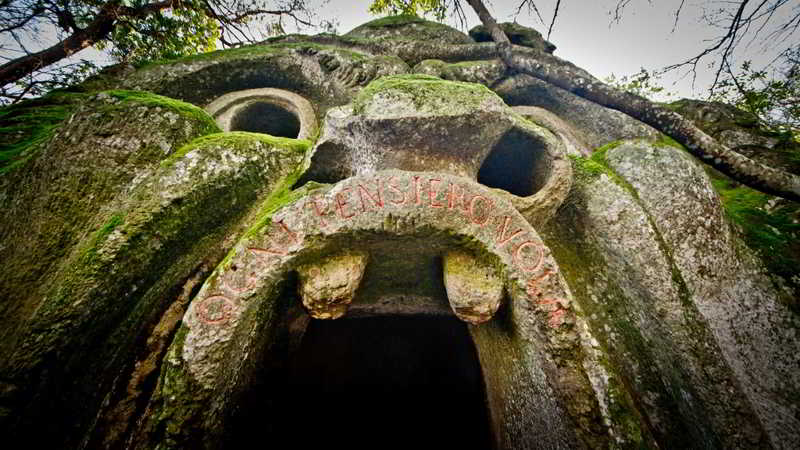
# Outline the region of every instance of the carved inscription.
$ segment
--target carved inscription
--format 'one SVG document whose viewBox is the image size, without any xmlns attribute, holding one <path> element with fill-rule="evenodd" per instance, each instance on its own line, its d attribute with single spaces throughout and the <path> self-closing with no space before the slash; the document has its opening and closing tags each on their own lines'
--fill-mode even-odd
<svg viewBox="0 0 800 450">
<path fill-rule="evenodd" d="M 302 229 L 292 229 L 293 224 L 305 223 L 300 216 L 311 219 L 323 230 L 354 220 L 361 215 L 386 209 L 395 214 L 407 208 L 429 208 L 442 211 L 436 214 L 457 214 L 465 224 L 471 224 L 485 241 L 499 252 L 503 252 L 522 275 L 526 277 L 526 293 L 530 301 L 540 310 L 547 313 L 549 326 L 556 328 L 564 324 L 568 301 L 560 297 L 548 296 L 546 292 L 563 292 L 558 283 L 557 271 L 542 267 L 546 252 L 542 242 L 529 233 L 530 227 L 516 212 L 501 204 L 496 204 L 491 197 L 467 183 L 460 183 L 438 177 L 419 174 L 398 175 L 397 174 L 347 180 L 332 193 L 325 195 L 309 195 L 296 207 L 287 209 L 282 219 L 274 221 L 262 245 L 247 247 L 248 255 L 258 261 L 254 264 L 248 264 L 247 270 L 225 272 L 218 286 L 225 292 L 240 295 L 255 288 L 259 277 L 253 266 L 263 268 L 274 260 L 288 255 L 295 245 L 302 245 Z M 198 316 L 206 323 L 220 324 L 226 322 L 232 302 L 218 291 L 204 300 L 198 307 Z"/>
</svg>

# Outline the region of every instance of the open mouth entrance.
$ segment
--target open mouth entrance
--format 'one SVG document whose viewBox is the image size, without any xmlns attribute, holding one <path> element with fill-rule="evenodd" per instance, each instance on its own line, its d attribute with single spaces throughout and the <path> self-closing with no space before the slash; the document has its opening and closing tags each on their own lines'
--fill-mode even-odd
<svg viewBox="0 0 800 450">
<path fill-rule="evenodd" d="M 485 449 L 491 448 L 491 435 L 481 372 L 475 349 L 465 324 L 451 316 L 380 316 L 330 321 L 312 320 L 298 348 L 292 354 L 279 376 L 259 386 L 247 395 L 247 411 L 241 411 L 239 425 L 232 438 L 238 444 L 261 447 L 306 448 L 323 444 L 327 448 L 431 448 L 435 447 Z"/>
</svg>

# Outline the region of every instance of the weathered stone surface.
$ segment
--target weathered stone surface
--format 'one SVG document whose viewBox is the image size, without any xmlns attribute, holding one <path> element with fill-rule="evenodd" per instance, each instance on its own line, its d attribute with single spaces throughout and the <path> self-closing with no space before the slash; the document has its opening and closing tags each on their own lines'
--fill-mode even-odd
<svg viewBox="0 0 800 450">
<path fill-rule="evenodd" d="M 657 139 L 659 134 L 656 130 L 622 113 L 592 103 L 553 85 L 523 74 L 507 78 L 492 88 L 502 97 L 507 104 L 514 106 L 537 106 L 556 114 L 575 129 L 581 131 L 590 147 L 595 148 L 620 139 L 637 138 Z"/>
<path fill-rule="evenodd" d="M 603 432 L 591 428 L 600 409 L 579 361 L 567 356 L 581 354 L 580 346 L 592 338 L 583 339 L 574 327 L 581 322 L 546 248 L 538 246 L 536 234 L 509 203 L 495 193 L 465 178 L 440 173 L 406 172 L 393 170 L 350 178 L 333 186 L 309 192 L 275 212 L 270 221 L 250 233 L 237 246 L 237 252 L 211 276 L 187 311 L 183 328 L 172 347 L 169 368 L 163 373 L 155 410 L 146 428 L 173 430 L 161 439 L 187 439 L 189 423 L 195 424 L 194 432 L 214 443 L 226 408 L 241 393 L 252 366 L 250 359 L 269 343 L 258 338 L 258 331 L 270 326 L 280 291 L 280 279 L 293 268 L 336 254 L 344 241 L 349 248 L 369 252 L 385 239 L 412 238 L 442 252 L 458 247 L 466 234 L 476 239 L 472 253 L 478 258 L 500 262 L 508 269 L 503 281 L 512 301 L 511 311 L 516 325 L 510 338 L 519 345 L 523 360 L 507 361 L 520 380 L 525 380 L 531 401 L 549 402 L 550 414 L 538 418 L 556 439 L 568 443 L 577 439 L 560 416 L 561 407 L 553 402 L 552 384 L 558 392 L 570 392 L 580 407 L 565 406 L 570 415 L 586 421 L 580 433 L 590 437 Z M 258 273 L 256 278 L 239 280 L 240 273 Z M 539 346 L 522 346 L 523 341 L 538 340 Z M 447 194 L 456 190 L 462 193 L 457 199 Z M 510 408 L 509 398 L 497 408 Z M 220 311 L 209 318 L 204 311 Z M 517 425 L 507 425 L 517 434 Z M 191 391 L 192 402 L 185 396 Z"/>
<path fill-rule="evenodd" d="M 529 172 L 519 172 L 516 177 L 524 187 L 519 191 L 507 189 L 509 199 L 534 225 L 545 222 L 560 205 L 569 190 L 571 170 L 565 158 L 563 142 L 546 130 L 517 116 L 493 93 L 479 85 L 447 81 L 424 75 L 405 75 L 383 78 L 367 86 L 352 104 L 329 110 L 320 138 L 316 145 L 311 167 L 303 178 L 321 182 L 337 181 L 354 175 L 389 168 L 412 170 L 434 170 L 480 180 L 487 159 L 496 156 L 495 178 L 504 183 L 512 178 L 510 166 L 516 166 Z M 524 159 L 530 159 L 530 166 L 522 165 Z"/>
<path fill-rule="evenodd" d="M 512 108 L 514 112 L 518 113 L 535 124 L 545 127 L 560 138 L 564 145 L 564 148 L 567 155 L 586 157 L 590 155 L 592 151 L 592 147 L 588 144 L 589 140 L 580 130 L 574 128 L 559 117 L 546 109 L 535 106 L 517 106 Z"/>
<path fill-rule="evenodd" d="M 349 253 L 330 257 L 325 260 L 304 265 L 298 268 L 299 278 L 299 291 L 305 308 L 312 317 L 318 319 L 337 319 L 345 314 L 361 281 L 368 259 L 367 255 L 362 253 Z"/>
<path fill-rule="evenodd" d="M 633 186 L 650 215 L 658 232 L 671 252 L 674 263 L 686 285 L 690 300 L 695 306 L 712 333 L 722 354 L 769 436 L 772 446 L 780 447 L 787 442 L 800 442 L 800 432 L 795 425 L 798 406 L 794 401 L 800 394 L 800 376 L 796 369 L 800 364 L 800 346 L 797 340 L 798 319 L 780 300 L 780 294 L 765 274 L 759 261 L 740 242 L 727 223 L 718 197 L 705 173 L 686 153 L 668 146 L 657 147 L 627 143 L 610 150 L 607 156 L 608 165 Z M 746 429 L 737 421 L 727 425 L 731 429 Z"/>
<path fill-rule="evenodd" d="M 494 448 L 795 448 L 800 441 L 798 419 L 797 256 L 798 208 L 736 186 L 713 172 L 713 185 L 689 157 L 647 126 L 530 77 L 506 74 L 493 43 L 476 43 L 449 27 L 404 17 L 374 21 L 345 36 L 283 36 L 261 44 L 132 69 L 121 66 L 82 85 L 83 92 L 120 86 L 164 93 L 195 105 L 142 92 L 110 91 L 99 95 L 64 93 L 2 111 L 2 163 L 0 175 L 0 260 L 0 427 L 8 445 L 59 448 L 218 448 L 258 390 L 284 389 L 278 372 L 289 365 L 311 318 L 302 310 L 304 301 L 316 317 L 455 315 L 476 323 L 468 326 L 479 359 Z M 796 148 L 755 128 L 742 113 L 724 106 L 684 101 L 673 105 L 718 139 L 743 151 L 782 156 L 790 164 Z M 222 133 L 200 106 L 222 113 L 257 92 L 266 93 L 291 124 L 257 131 L 310 138 L 313 142 L 249 133 Z M 553 51 L 538 33 L 508 28 L 517 44 Z M 739 231 L 767 264 L 768 270 L 739 239 Z M 43 119 L 27 129 L 22 116 Z M 302 125 L 318 122 L 321 135 Z M 266 434 L 276 424 L 263 419 Z"/>
<path fill-rule="evenodd" d="M 212 119 L 198 108 L 151 94 L 120 91 L 112 91 L 79 101 L 76 110 L 41 147 L 26 150 L 32 155 L 22 170 L 16 170 L 0 176 L 0 199 L 4 213 L 0 219 L 0 255 L 6 268 L 0 275 L 0 316 L 4 325 L 0 334 L 0 359 L 6 360 L 16 345 L 18 326 L 37 310 L 44 295 L 40 290 L 47 280 L 80 241 L 86 239 L 95 231 L 103 232 L 105 223 L 110 215 L 98 215 L 97 205 L 106 204 L 119 195 L 128 196 L 133 187 L 158 169 L 159 163 L 195 137 L 218 131 Z"/>
<path fill-rule="evenodd" d="M 473 42 L 470 37 L 455 29 L 443 24 L 425 20 L 415 16 L 397 15 L 377 19 L 359 26 L 347 33 L 345 37 L 372 40 L 417 40 L 421 41 L 432 40 L 446 44 L 464 44 Z"/>
<path fill-rule="evenodd" d="M 185 281 L 205 265 L 215 265 L 230 245 L 229 237 L 242 231 L 235 227 L 270 189 L 288 189 L 280 184 L 303 161 L 308 142 L 239 134 L 206 136 L 166 153 L 158 148 L 156 161 L 136 174 L 134 164 L 118 166 L 118 177 L 129 182 L 101 210 L 93 210 L 98 227 L 79 237 L 66 257 L 40 278 L 39 289 L 9 298 L 9 305 L 35 308 L 32 314 L 15 313 L 3 321 L 21 324 L 10 331 L 7 340 L 16 344 L 6 350 L 0 372 L 4 385 L 13 387 L 0 400 L 9 413 L 2 420 L 15 429 L 20 439 L 49 445 L 71 447 L 88 437 L 79 433 L 97 417 L 103 399 L 130 367 L 125 357 L 139 339 L 144 339 L 179 292 Z M 112 130 L 106 139 L 135 143 L 117 150 L 131 158 L 137 156 L 140 144 L 120 126 L 116 140 Z M 45 416 L 55 433 L 38 437 L 33 431 Z M 79 158 L 60 164 L 73 171 L 83 169 L 83 161 Z M 158 111 L 147 111 L 147 121 L 157 122 Z M 94 148 L 75 147 L 73 151 L 94 153 Z M 48 399 L 42 392 L 65 392 Z M 29 379 L 37 379 L 37 390 L 31 389 Z M 171 117 L 169 110 L 161 110 L 165 120 Z M 94 196 L 109 195 L 98 189 Z M 179 130 L 189 129 L 186 124 L 179 124 Z M 88 388 L 71 389 L 67 387 L 84 386 Z M 158 138 L 156 132 L 147 138 Z"/>
<path fill-rule="evenodd" d="M 483 84 L 486 86 L 491 86 L 496 82 L 502 79 L 506 72 L 505 67 L 499 59 L 476 61 L 470 61 L 458 63 L 447 63 L 443 61 L 434 59 L 429 59 L 421 62 L 413 67 L 412 72 L 434 76 L 447 80 L 452 80 Z"/>
<path fill-rule="evenodd" d="M 528 47 L 543 51 L 552 54 L 556 48 L 556 46 L 543 38 L 541 34 L 535 29 L 523 26 L 514 22 L 499 23 L 501 29 L 505 32 L 512 44 Z M 490 34 L 483 25 L 479 25 L 469 30 L 469 36 L 477 42 L 493 42 Z"/>
<path fill-rule="evenodd" d="M 447 296 L 451 307 L 456 316 L 463 320 L 472 324 L 478 324 L 490 320 L 500 306 L 504 293 L 502 281 L 495 272 L 495 268 L 486 264 L 464 251 L 448 251 L 443 257 L 444 282 L 447 292 Z"/>
<path fill-rule="evenodd" d="M 410 75 L 385 78 L 372 83 L 360 93 L 353 104 L 329 110 L 314 156 L 308 176 L 320 181 L 335 181 L 357 174 L 388 168 L 399 168 L 411 170 L 440 170 L 473 178 L 492 145 L 512 126 L 507 106 L 489 90 L 479 85 L 447 81 L 423 75 Z"/>
<path fill-rule="evenodd" d="M 673 446 L 690 446 L 699 442 L 713 446 L 726 438 L 735 443 L 754 434 L 757 443 L 761 436 L 757 426 L 726 431 L 721 437 L 716 433 L 714 419 L 737 417 L 749 411 L 749 404 L 727 399 L 737 383 L 716 350 L 707 343 L 708 332 L 694 308 L 683 301 L 680 287 L 673 279 L 674 269 L 651 224 L 647 213 L 624 186 L 616 183 L 611 172 L 588 173 L 581 170 L 568 204 L 548 227 L 544 237 L 563 264 L 562 270 L 574 292 L 576 300 L 586 312 L 589 324 L 605 347 L 615 349 L 610 361 L 614 367 L 608 380 L 600 379 L 608 388 L 604 409 L 609 425 L 618 441 L 630 443 L 654 440 Z M 640 414 L 648 420 L 632 429 Z M 628 398 L 627 389 L 637 393 Z"/>
<path fill-rule="evenodd" d="M 321 117 L 329 107 L 346 103 L 356 89 L 381 76 L 409 72 L 409 67 L 403 61 L 395 57 L 384 56 L 372 57 L 365 53 L 306 42 L 261 44 L 199 55 L 165 63 L 146 66 L 118 82 L 121 88 L 146 90 L 180 99 L 200 106 L 204 106 L 223 94 L 240 90 L 272 87 L 291 91 L 308 99 L 316 105 Z"/>
</svg>

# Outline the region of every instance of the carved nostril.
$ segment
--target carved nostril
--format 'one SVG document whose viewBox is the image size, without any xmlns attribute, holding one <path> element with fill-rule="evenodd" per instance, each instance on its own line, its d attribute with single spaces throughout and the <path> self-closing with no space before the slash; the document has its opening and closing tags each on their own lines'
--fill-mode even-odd
<svg viewBox="0 0 800 450">
<path fill-rule="evenodd" d="M 550 157 L 545 144 L 530 133 L 525 133 L 517 129 L 512 129 L 501 138 L 486 158 L 478 172 L 477 181 L 489 187 L 501 189 L 520 197 L 530 196 L 542 188 L 550 174 L 551 164 Z"/>
</svg>

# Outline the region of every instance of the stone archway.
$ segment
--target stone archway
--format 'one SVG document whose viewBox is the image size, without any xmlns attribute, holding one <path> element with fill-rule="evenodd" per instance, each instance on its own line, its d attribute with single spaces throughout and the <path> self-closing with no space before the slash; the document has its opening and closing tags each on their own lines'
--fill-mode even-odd
<svg viewBox="0 0 800 450">
<path fill-rule="evenodd" d="M 304 195 L 277 209 L 246 237 L 204 285 L 189 308 L 167 358 L 167 365 L 156 393 L 150 430 L 163 430 L 156 440 L 186 445 L 184 440 L 203 436 L 206 446 L 214 446 L 239 397 L 253 380 L 258 359 L 266 354 L 279 319 L 278 304 L 287 275 L 300 272 L 299 291 L 306 296 L 305 285 L 317 278 L 335 279 L 336 302 L 302 298 L 312 315 L 327 318 L 343 315 L 354 296 L 365 267 L 384 241 L 392 239 L 394 248 L 415 242 L 422 254 L 459 255 L 443 275 L 468 285 L 446 288 L 456 315 L 469 322 L 487 321 L 494 312 L 456 296 L 485 287 L 480 276 L 459 278 L 459 271 L 493 272 L 507 301 L 502 319 L 468 327 L 481 362 L 495 440 L 500 448 L 530 448 L 544 437 L 555 447 L 572 448 L 578 439 L 568 417 L 583 414 L 569 409 L 559 397 L 583 398 L 582 404 L 595 404 L 580 358 L 581 333 L 588 333 L 573 306 L 554 260 L 534 229 L 503 196 L 466 178 L 440 173 L 386 170 L 347 179 L 332 186 L 304 190 Z M 388 291 L 387 298 L 403 301 L 402 297 Z M 467 312 L 458 309 L 466 303 Z M 339 279 L 329 274 L 338 271 Z"/>
</svg>

